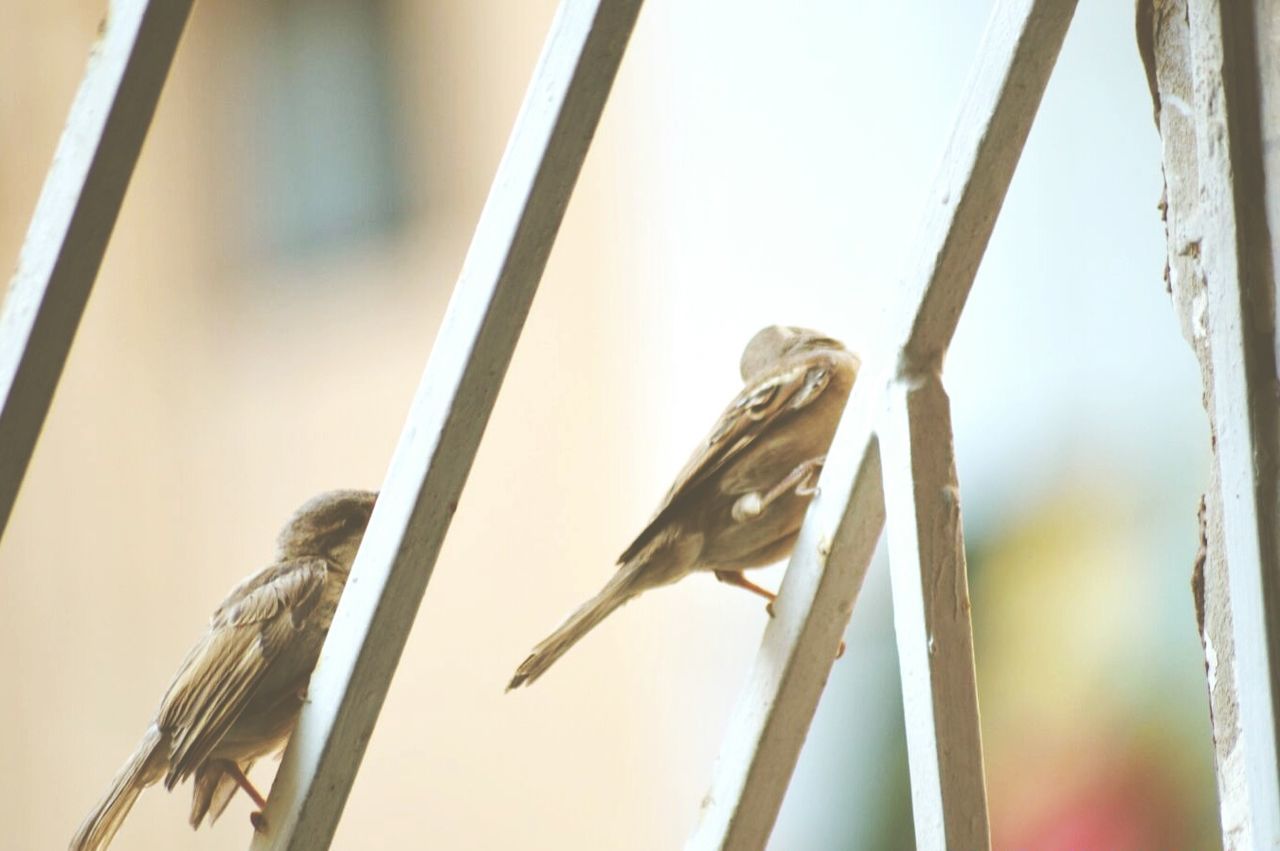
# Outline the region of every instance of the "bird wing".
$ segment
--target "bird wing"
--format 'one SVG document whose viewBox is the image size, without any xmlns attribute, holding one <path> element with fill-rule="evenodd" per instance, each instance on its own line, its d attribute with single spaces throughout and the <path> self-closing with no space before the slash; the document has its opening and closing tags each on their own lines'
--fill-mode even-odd
<svg viewBox="0 0 1280 851">
<path fill-rule="evenodd" d="M 170 789 L 196 769 L 216 748 L 251 699 L 256 685 L 294 633 L 302 626 L 320 598 L 329 564 L 318 557 L 281 562 L 259 572 L 236 587 L 213 615 L 205 635 L 187 657 L 161 703 L 157 725 L 169 734 L 171 743 L 170 766 L 164 783 Z"/>
<path fill-rule="evenodd" d="M 619 563 L 624 563 L 639 553 L 674 513 L 684 497 L 749 448 L 781 419 L 811 404 L 829 384 L 832 370 L 828 363 L 809 360 L 784 365 L 746 386 L 722 414 L 716 425 L 681 471 L 652 520 L 619 558 Z"/>
</svg>

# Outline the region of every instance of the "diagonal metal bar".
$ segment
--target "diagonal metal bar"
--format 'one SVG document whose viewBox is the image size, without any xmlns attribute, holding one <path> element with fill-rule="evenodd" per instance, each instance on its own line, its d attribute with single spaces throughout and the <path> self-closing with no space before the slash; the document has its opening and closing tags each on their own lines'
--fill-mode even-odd
<svg viewBox="0 0 1280 851">
<path fill-rule="evenodd" d="M 0 316 L 0 536 L 4 531 L 80 321 L 192 5 L 191 0 L 113 0 L 78 91 L 35 210 Z"/>
<path fill-rule="evenodd" d="M 1238 692 L 1240 739 L 1233 757 L 1242 761 L 1250 836 L 1234 832 L 1240 795 L 1222 800 L 1226 847 L 1274 848 L 1280 845 L 1280 616 L 1280 412 L 1275 391 L 1280 373 L 1277 366 L 1275 225 L 1267 222 L 1268 192 L 1273 202 L 1280 179 L 1265 169 L 1265 124 L 1277 121 L 1264 107 L 1280 86 L 1265 70 L 1275 65 L 1273 55 L 1260 56 L 1274 41 L 1274 4 L 1193 0 L 1188 7 L 1193 79 L 1201 261 L 1208 300 L 1206 313 L 1213 387 L 1212 402 L 1222 506 L 1222 531 L 1235 653 L 1235 678 Z"/>
<path fill-rule="evenodd" d="M 769 836 L 840 641 L 884 523 L 879 449 L 874 430 L 876 394 L 855 390 L 825 464 L 818 493 L 810 507 L 753 670 L 729 722 L 710 791 L 702 802 L 701 818 L 686 846 L 687 851 L 763 848 Z"/>
<path fill-rule="evenodd" d="M 389 470 L 378 503 L 309 688 L 309 696 L 274 783 L 266 814 L 268 831 L 255 837 L 252 848 L 315 851 L 329 846 L 433 568 L 478 445 L 641 6 L 640 0 L 565 0 L 559 8 L 498 171 Z"/>
<path fill-rule="evenodd" d="M 889 325 L 886 356 L 868 359 L 890 374 L 862 376 L 856 386 L 820 480 L 821 493 L 814 499 L 784 580 L 776 617 L 768 624 L 757 663 L 731 717 L 715 775 L 687 849 L 762 849 L 769 836 L 840 639 L 884 521 L 879 448 L 875 432 L 889 381 L 939 371 L 1075 8 L 1075 0 L 998 0 L 980 47 L 917 243 L 921 250 L 899 292 L 901 299 Z"/>
<path fill-rule="evenodd" d="M 933 201 L 926 206 L 917 252 L 905 278 L 894 342 L 902 340 L 901 352 L 915 370 L 940 371 L 942 359 L 949 345 L 992 232 L 1023 147 L 1076 7 L 1076 0 L 997 0 L 986 28 L 932 193 Z"/>
<path fill-rule="evenodd" d="M 888 411 L 881 428 L 888 543 L 917 849 L 989 849 L 990 840 L 965 555 L 948 396 L 938 375 L 930 374 L 917 381 L 896 381 L 889 394 Z"/>
</svg>

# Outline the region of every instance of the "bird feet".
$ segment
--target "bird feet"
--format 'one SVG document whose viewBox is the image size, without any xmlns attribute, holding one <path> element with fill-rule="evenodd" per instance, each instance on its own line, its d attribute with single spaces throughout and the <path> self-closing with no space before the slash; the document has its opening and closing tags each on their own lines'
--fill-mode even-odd
<svg viewBox="0 0 1280 851">
<path fill-rule="evenodd" d="M 267 805 L 266 800 L 247 777 L 240 765 L 232 761 L 228 760 L 224 766 L 224 770 L 245 793 L 251 798 L 258 809 L 251 813 L 249 817 L 255 831 L 259 833 L 266 833 L 267 821 L 263 813 Z"/>
<path fill-rule="evenodd" d="M 767 600 L 765 610 L 770 618 L 775 617 L 775 605 L 778 595 L 751 582 L 741 572 L 733 571 L 715 571 L 714 575 L 719 581 L 742 588 L 763 597 Z M 842 639 L 834 657 L 838 659 L 844 655 L 846 648 L 846 643 Z"/>
<path fill-rule="evenodd" d="M 718 570 L 713 573 L 719 581 L 742 588 L 767 600 L 766 610 L 772 618 L 773 615 L 773 604 L 776 599 L 776 594 L 765 589 L 747 579 L 741 571 L 735 571 Z"/>
</svg>

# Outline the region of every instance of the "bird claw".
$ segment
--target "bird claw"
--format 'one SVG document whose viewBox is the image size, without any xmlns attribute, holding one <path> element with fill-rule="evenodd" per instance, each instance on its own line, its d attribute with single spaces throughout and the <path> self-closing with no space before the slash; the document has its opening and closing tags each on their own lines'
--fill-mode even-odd
<svg viewBox="0 0 1280 851">
<path fill-rule="evenodd" d="M 818 481 L 825 462 L 825 457 L 813 460 L 803 465 L 797 469 L 803 471 L 801 479 L 796 486 L 794 491 L 797 496 L 816 496 L 819 492 Z"/>
<path fill-rule="evenodd" d="M 254 811 L 250 813 L 249 818 L 256 833 L 266 833 L 267 827 L 267 821 L 264 814 L 260 811 Z"/>
<path fill-rule="evenodd" d="M 766 603 L 765 609 L 769 617 L 771 618 L 775 617 L 775 601 L 771 600 Z"/>
</svg>

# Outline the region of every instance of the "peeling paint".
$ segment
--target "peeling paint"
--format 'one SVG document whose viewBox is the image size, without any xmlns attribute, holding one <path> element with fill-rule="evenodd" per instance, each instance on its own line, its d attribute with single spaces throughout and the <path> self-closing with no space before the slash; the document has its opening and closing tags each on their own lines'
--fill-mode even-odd
<svg viewBox="0 0 1280 851">
<path fill-rule="evenodd" d="M 1234 746 L 1224 761 L 1224 771 L 1220 772 L 1221 816 L 1226 851 L 1245 851 L 1253 848 L 1251 826 L 1247 804 L 1248 796 L 1245 781 L 1243 735 L 1236 735 Z"/>
<path fill-rule="evenodd" d="M 820 564 L 825 565 L 831 551 L 832 543 L 830 536 L 824 534 L 820 539 L 817 548 L 817 554 Z"/>
<path fill-rule="evenodd" d="M 1218 658 L 1209 631 L 1206 630 L 1203 635 L 1203 640 L 1206 663 L 1206 676 L 1208 688 L 1211 693 L 1215 690 L 1217 679 Z"/>
<path fill-rule="evenodd" d="M 1192 327 L 1194 335 L 1197 340 L 1205 338 L 1207 334 L 1206 316 L 1207 310 L 1207 292 L 1203 290 L 1196 294 L 1192 301 Z"/>
<path fill-rule="evenodd" d="M 1182 115 L 1186 117 L 1193 117 L 1193 111 L 1191 106 L 1182 98 L 1171 92 L 1161 91 L 1161 107 L 1169 106 L 1173 108 Z"/>
</svg>

